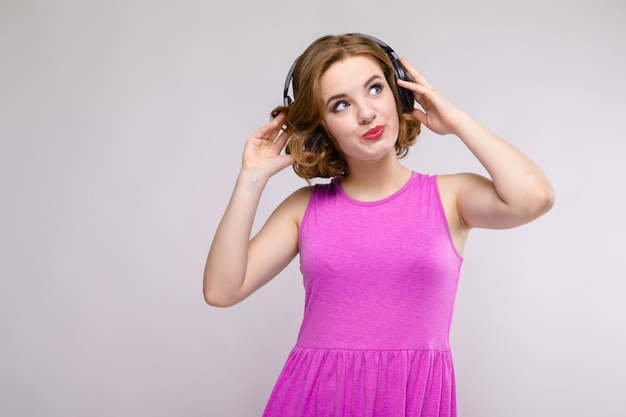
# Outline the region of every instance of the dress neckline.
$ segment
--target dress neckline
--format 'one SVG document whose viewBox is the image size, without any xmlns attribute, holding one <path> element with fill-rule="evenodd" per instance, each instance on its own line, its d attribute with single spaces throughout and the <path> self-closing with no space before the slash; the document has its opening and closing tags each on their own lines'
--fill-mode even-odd
<svg viewBox="0 0 626 417">
<path fill-rule="evenodd" d="M 411 175 L 407 181 L 403 184 L 401 188 L 396 191 L 388 196 L 381 199 L 370 201 L 364 201 L 355 199 L 349 196 L 345 191 L 341 183 L 341 177 L 335 177 L 332 181 L 338 194 L 342 196 L 344 199 L 353 204 L 363 206 L 373 206 L 383 204 L 392 200 L 396 198 L 400 195 L 404 193 L 410 186 L 412 182 L 416 179 L 418 174 L 414 171 L 412 171 Z"/>
</svg>

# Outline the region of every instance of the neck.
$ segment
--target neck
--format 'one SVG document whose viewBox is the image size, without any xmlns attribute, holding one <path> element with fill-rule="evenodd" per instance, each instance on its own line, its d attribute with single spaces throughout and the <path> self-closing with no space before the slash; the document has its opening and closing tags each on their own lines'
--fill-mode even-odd
<svg viewBox="0 0 626 417">
<path fill-rule="evenodd" d="M 343 177 L 341 181 L 343 190 L 352 198 L 363 201 L 375 201 L 388 197 L 403 187 L 410 178 L 412 173 L 399 162 L 397 158 L 393 154 L 393 161 L 378 161 L 370 163 L 349 164 L 349 173 Z"/>
</svg>

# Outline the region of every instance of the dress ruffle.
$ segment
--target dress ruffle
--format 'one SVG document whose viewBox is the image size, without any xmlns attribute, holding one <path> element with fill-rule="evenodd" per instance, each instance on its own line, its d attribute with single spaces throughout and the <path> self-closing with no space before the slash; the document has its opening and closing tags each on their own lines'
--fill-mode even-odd
<svg viewBox="0 0 626 417">
<path fill-rule="evenodd" d="M 289 356 L 266 407 L 263 417 L 407 417 L 411 416 L 430 417 L 456 417 L 456 407 L 453 362 L 450 351 L 424 350 L 352 350 L 314 349 L 295 346 Z"/>
</svg>

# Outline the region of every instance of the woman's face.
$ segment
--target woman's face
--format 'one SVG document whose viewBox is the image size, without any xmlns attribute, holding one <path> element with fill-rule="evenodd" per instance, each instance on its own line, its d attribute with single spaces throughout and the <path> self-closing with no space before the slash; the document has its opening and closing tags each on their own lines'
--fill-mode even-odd
<svg viewBox="0 0 626 417">
<path fill-rule="evenodd" d="M 367 56 L 355 56 L 333 63 L 320 79 L 320 86 L 323 110 L 323 119 L 328 129 L 337 142 L 343 155 L 349 164 L 359 161 L 376 161 L 392 152 L 395 158 L 395 144 L 398 136 L 399 122 L 394 95 L 379 64 L 374 58 Z"/>
</svg>

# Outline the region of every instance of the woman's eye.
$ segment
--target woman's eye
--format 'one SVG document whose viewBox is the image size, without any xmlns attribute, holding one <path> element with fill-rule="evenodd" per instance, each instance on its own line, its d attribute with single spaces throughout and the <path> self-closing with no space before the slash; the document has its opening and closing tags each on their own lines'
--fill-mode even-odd
<svg viewBox="0 0 626 417">
<path fill-rule="evenodd" d="M 333 109 L 336 112 L 338 112 L 346 109 L 348 106 L 347 102 L 343 101 L 339 101 L 341 102 L 336 103 Z"/>
<path fill-rule="evenodd" d="M 381 93 L 383 89 L 382 85 L 378 84 L 375 84 L 371 86 L 369 90 L 371 96 L 376 95 Z"/>
</svg>

